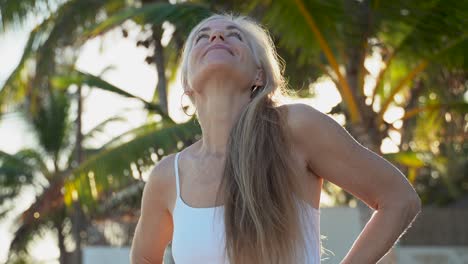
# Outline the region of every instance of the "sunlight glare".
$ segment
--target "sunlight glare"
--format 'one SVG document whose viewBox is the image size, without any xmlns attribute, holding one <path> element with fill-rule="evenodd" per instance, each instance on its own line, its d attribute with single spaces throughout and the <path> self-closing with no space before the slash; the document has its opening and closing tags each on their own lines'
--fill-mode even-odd
<svg viewBox="0 0 468 264">
<path fill-rule="evenodd" d="M 57 244 L 56 233 L 49 230 L 43 233 L 45 234 L 39 238 L 33 240 L 29 247 L 30 253 L 34 260 L 38 263 L 58 263 L 57 259 L 58 259 L 60 253 Z"/>
<path fill-rule="evenodd" d="M 386 122 L 391 123 L 392 123 L 400 119 L 404 116 L 405 110 L 404 112 L 404 108 L 395 106 L 389 106 L 389 107 L 386 112 L 385 112 L 383 117 Z"/>
<path fill-rule="evenodd" d="M 320 111 L 324 113 L 330 112 L 332 108 L 342 101 L 341 96 L 338 91 L 334 82 L 327 76 L 323 76 L 318 78 L 316 82 L 310 84 L 309 89 L 314 90 L 315 97 L 307 98 L 285 98 L 284 104 L 288 104 L 301 103 L 309 105 Z"/>
<path fill-rule="evenodd" d="M 388 137 L 387 137 L 383 139 L 380 149 L 382 153 L 395 153 L 399 152 L 399 149 L 397 145 Z"/>
</svg>

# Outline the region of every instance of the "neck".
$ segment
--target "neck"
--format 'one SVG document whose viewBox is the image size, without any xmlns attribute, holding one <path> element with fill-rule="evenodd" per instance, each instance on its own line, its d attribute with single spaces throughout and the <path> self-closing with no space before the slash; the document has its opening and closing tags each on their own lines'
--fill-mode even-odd
<svg viewBox="0 0 468 264">
<path fill-rule="evenodd" d="M 222 81 L 218 80 L 207 83 L 197 95 L 196 101 L 198 116 L 200 121 L 202 132 L 202 137 L 200 151 L 204 156 L 225 157 L 229 134 L 234 124 L 238 119 L 241 112 L 250 101 L 250 89 L 243 89 L 233 82 Z"/>
</svg>

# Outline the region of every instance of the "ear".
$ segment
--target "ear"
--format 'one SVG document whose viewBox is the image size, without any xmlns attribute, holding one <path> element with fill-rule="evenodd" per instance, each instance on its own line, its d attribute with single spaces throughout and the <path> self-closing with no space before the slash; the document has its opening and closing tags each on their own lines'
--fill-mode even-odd
<svg viewBox="0 0 468 264">
<path fill-rule="evenodd" d="M 263 69 L 259 67 L 258 69 L 257 67 L 256 75 L 254 83 L 255 86 L 264 86 L 265 82 L 265 78 Z"/>
</svg>

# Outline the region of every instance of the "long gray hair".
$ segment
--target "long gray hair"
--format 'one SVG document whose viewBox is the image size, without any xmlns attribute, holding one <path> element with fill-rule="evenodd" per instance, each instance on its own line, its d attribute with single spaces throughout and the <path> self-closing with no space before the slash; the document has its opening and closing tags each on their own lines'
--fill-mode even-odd
<svg viewBox="0 0 468 264">
<path fill-rule="evenodd" d="M 262 69 L 265 77 L 264 86 L 252 91 L 251 101 L 242 111 L 229 136 L 224 172 L 216 200 L 219 201 L 219 194 L 223 192 L 226 251 L 229 262 L 233 264 L 250 263 L 304 263 L 305 239 L 303 234 L 301 217 L 306 209 L 303 204 L 297 203 L 296 193 L 300 192 L 298 173 L 291 160 L 291 145 L 288 139 L 285 115 L 278 107 L 278 99 L 287 91 L 283 74 L 283 64 L 276 52 L 272 39 L 263 27 L 248 17 L 216 14 L 203 20 L 190 32 L 183 51 L 181 76 L 184 87 L 187 90 L 188 59 L 191 52 L 195 35 L 204 23 L 216 19 L 223 19 L 233 22 L 241 29 L 257 63 Z M 192 102 L 196 102 L 196 98 L 191 97 Z"/>
</svg>

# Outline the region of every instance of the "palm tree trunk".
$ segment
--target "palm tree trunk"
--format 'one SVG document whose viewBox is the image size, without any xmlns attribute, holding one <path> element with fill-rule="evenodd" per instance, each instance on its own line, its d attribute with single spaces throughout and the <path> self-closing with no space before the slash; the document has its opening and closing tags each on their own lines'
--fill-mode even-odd
<svg viewBox="0 0 468 264">
<path fill-rule="evenodd" d="M 60 252 L 59 261 L 60 264 L 66 264 L 67 262 L 67 254 L 64 241 L 65 240 L 64 236 L 62 232 L 62 224 L 60 220 L 54 220 L 54 224 L 55 228 L 57 231 L 57 236 L 59 251 Z"/>
<path fill-rule="evenodd" d="M 163 32 L 162 27 L 158 25 L 153 25 L 152 30 L 152 41 L 154 44 L 154 53 L 153 57 L 157 72 L 158 76 L 158 81 L 157 85 L 156 90 L 153 97 L 153 103 L 156 99 L 156 94 L 160 95 L 159 96 L 159 103 L 162 110 L 167 114 L 168 114 L 167 86 L 167 79 L 165 74 L 165 70 L 164 49 L 161 43 L 162 34 Z M 172 241 L 167 247 L 164 256 L 164 264 L 173 264 L 175 263 L 172 256 Z M 158 2 L 158 0 L 145 0 L 141 1 L 145 4 L 145 3 Z"/>
<path fill-rule="evenodd" d="M 76 151 L 76 156 L 75 160 L 77 163 L 76 165 L 80 164 L 83 160 L 82 143 L 83 138 L 82 129 L 82 89 L 81 84 L 79 87 L 78 85 L 77 96 L 77 109 L 76 130 L 76 145 L 75 143 Z"/>
<path fill-rule="evenodd" d="M 163 31 L 161 26 L 155 25 L 152 28 L 153 33 L 154 51 L 154 63 L 155 63 L 158 76 L 158 80 L 156 89 L 159 96 L 159 103 L 162 110 L 167 114 L 168 114 L 167 90 L 167 81 L 165 73 L 164 49 L 161 43 L 161 40 Z"/>
<path fill-rule="evenodd" d="M 73 209 L 71 217 L 72 228 L 72 232 L 75 243 L 75 249 L 72 254 L 73 258 L 71 259 L 72 263 L 77 264 L 82 264 L 82 254 L 81 250 L 82 244 L 82 239 L 81 234 L 84 225 L 83 216 L 80 205 L 78 201 L 73 201 Z M 78 85 L 77 96 L 77 109 L 76 130 L 75 155 L 75 166 L 77 166 L 83 162 L 82 140 L 83 138 L 82 131 L 82 87 Z"/>
</svg>

